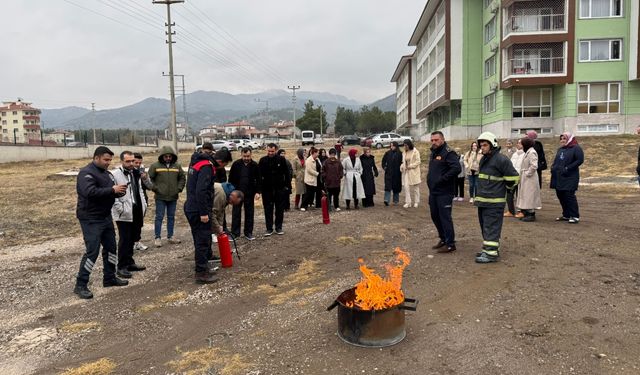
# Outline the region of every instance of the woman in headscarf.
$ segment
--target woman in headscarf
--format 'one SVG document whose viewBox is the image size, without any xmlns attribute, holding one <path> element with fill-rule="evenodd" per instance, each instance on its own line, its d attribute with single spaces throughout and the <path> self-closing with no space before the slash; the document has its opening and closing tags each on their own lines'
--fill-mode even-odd
<svg viewBox="0 0 640 375">
<path fill-rule="evenodd" d="M 518 193 L 518 189 L 510 190 L 508 188 L 506 197 L 507 203 L 507 209 L 503 216 L 506 217 L 510 217 L 523 218 L 524 214 L 521 212 L 516 210 L 515 199 Z M 524 156 L 524 153 L 522 144 L 522 140 L 518 139 L 516 146 L 516 152 L 513 153 L 511 157 L 511 162 L 513 166 L 516 171 L 521 172 L 521 167 Z"/>
<path fill-rule="evenodd" d="M 300 208 L 301 198 L 305 193 L 304 177 L 305 171 L 305 149 L 299 148 L 296 153 L 296 159 L 293 164 L 295 183 L 295 208 Z"/>
<path fill-rule="evenodd" d="M 560 147 L 557 152 L 551 170 L 551 182 L 550 187 L 556 190 L 556 194 L 562 207 L 562 216 L 556 218 L 556 221 L 567 221 L 573 224 L 579 223 L 580 219 L 579 208 L 576 196 L 580 177 L 579 174 L 579 167 L 584 161 L 584 154 L 575 137 L 570 132 L 565 132 L 560 137 Z"/>
<path fill-rule="evenodd" d="M 305 192 L 300 210 L 305 212 L 309 205 L 312 204 L 315 197 L 319 177 L 321 172 L 321 168 L 318 161 L 318 150 L 313 147 L 311 147 L 309 151 L 309 157 L 305 161 L 305 172 L 304 176 Z"/>
<path fill-rule="evenodd" d="M 482 158 L 483 154 L 479 150 L 477 142 L 474 141 L 470 146 L 470 149 L 464 155 L 464 162 L 466 173 L 469 183 L 469 193 L 470 197 L 469 202 L 473 204 L 476 193 L 478 175 L 479 167 L 479 163 Z"/>
<path fill-rule="evenodd" d="M 378 176 L 378 172 L 377 168 L 375 164 L 375 157 L 371 155 L 371 151 L 369 147 L 365 147 L 363 150 L 363 155 L 360 156 L 360 160 L 363 168 L 362 177 L 363 186 L 365 193 L 365 197 L 362 201 L 363 207 L 374 207 L 373 197 L 376 193 L 375 188 L 375 180 Z"/>
<path fill-rule="evenodd" d="M 354 208 L 358 210 L 358 200 L 365 198 L 365 194 L 361 178 L 363 170 L 361 162 L 359 158 L 357 158 L 357 149 L 353 148 L 349 150 L 349 156 L 342 161 L 345 178 L 343 179 L 342 194 L 345 201 L 347 210 L 349 210 L 351 200 L 354 200 Z"/>
<path fill-rule="evenodd" d="M 421 162 L 420 154 L 418 150 L 414 148 L 412 141 L 406 138 L 403 142 L 405 150 L 403 154 L 403 161 L 401 167 L 401 171 L 403 174 L 403 183 L 405 194 L 405 203 L 404 208 L 417 207 L 419 206 L 420 197 L 420 193 L 419 189 L 421 180 L 420 166 Z"/>
<path fill-rule="evenodd" d="M 524 215 L 520 220 L 527 222 L 535 221 L 535 209 L 541 207 L 541 198 L 537 172 L 538 164 L 538 158 L 537 153 L 534 148 L 535 141 L 527 137 L 520 140 L 524 154 L 520 167 L 516 169 L 519 173 L 520 177 L 520 181 L 518 185 L 518 189 L 516 205 Z"/>
</svg>

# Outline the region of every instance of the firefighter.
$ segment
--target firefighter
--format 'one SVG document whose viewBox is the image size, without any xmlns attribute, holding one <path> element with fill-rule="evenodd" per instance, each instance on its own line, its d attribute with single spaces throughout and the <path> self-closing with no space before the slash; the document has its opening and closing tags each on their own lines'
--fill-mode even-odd
<svg viewBox="0 0 640 375">
<path fill-rule="evenodd" d="M 475 262 L 480 263 L 497 262 L 499 258 L 500 238 L 503 221 L 503 214 L 506 202 L 506 195 L 507 189 L 512 190 L 516 187 L 519 181 L 519 175 L 508 158 L 500 153 L 500 148 L 494 134 L 490 132 L 484 132 L 477 139 L 479 147 L 483 155 L 479 165 L 477 192 L 474 203 L 478 208 L 478 216 L 483 238 L 482 251 L 476 254 Z"/>
</svg>

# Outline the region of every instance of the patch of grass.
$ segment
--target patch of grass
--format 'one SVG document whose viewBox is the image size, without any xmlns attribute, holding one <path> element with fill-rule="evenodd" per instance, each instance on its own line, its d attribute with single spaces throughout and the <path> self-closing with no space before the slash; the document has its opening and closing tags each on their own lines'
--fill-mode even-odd
<svg viewBox="0 0 640 375">
<path fill-rule="evenodd" d="M 106 358 L 102 358 L 96 361 L 84 364 L 79 367 L 66 370 L 59 375 L 107 375 L 112 374 L 117 366 L 115 362 L 110 359 Z"/>
<path fill-rule="evenodd" d="M 358 243 L 358 242 L 354 237 L 350 236 L 341 236 L 336 238 L 336 242 L 343 245 L 353 245 Z"/>
<path fill-rule="evenodd" d="M 367 234 L 368 235 L 363 235 L 362 238 L 363 241 L 384 241 L 384 237 L 383 235 Z"/>
<path fill-rule="evenodd" d="M 318 269 L 318 261 L 303 260 L 295 272 L 285 277 L 278 285 L 264 284 L 258 286 L 255 290 L 258 293 L 269 294 L 269 304 L 282 304 L 294 301 L 298 301 L 301 297 L 316 293 L 325 289 L 332 283 L 328 281 L 320 282 L 316 280 L 324 274 L 324 271 Z M 303 286 L 310 283 L 314 284 L 310 287 L 304 288 Z"/>
<path fill-rule="evenodd" d="M 166 365 L 173 371 L 190 375 L 206 375 L 210 373 L 217 373 L 224 375 L 233 375 L 245 373 L 248 368 L 253 365 L 247 362 L 240 354 L 230 354 L 219 348 L 205 348 L 192 351 L 182 352 L 180 358 L 169 362 Z M 214 372 L 212 370 L 218 370 Z"/>
<path fill-rule="evenodd" d="M 99 330 L 102 328 L 102 324 L 98 322 L 81 322 L 77 323 L 65 322 L 60 326 L 59 331 L 67 333 L 77 333 L 85 331 L 94 330 Z"/>
<path fill-rule="evenodd" d="M 187 298 L 188 294 L 183 291 L 177 291 L 163 296 L 157 297 L 153 302 L 140 306 L 135 310 L 139 313 L 147 313 L 158 309 L 168 305 L 172 303 L 181 301 Z"/>
</svg>

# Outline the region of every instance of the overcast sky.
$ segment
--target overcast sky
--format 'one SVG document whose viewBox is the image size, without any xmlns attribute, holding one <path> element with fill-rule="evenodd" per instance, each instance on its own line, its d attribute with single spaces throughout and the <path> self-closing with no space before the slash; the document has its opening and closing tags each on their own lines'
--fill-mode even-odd
<svg viewBox="0 0 640 375">
<path fill-rule="evenodd" d="M 270 89 L 286 89 L 287 84 L 300 84 L 305 91 L 323 91 L 343 95 L 366 104 L 393 93 L 396 88 L 389 81 L 401 55 L 412 52 L 407 43 L 427 0 L 280 0 L 268 1 L 246 0 L 188 0 L 172 6 L 172 18 L 177 23 L 174 50 L 175 74 L 185 74 L 187 92 L 205 89 L 233 93 L 252 93 Z M 113 108 L 134 103 L 148 97 L 168 97 L 168 79 L 161 74 L 168 71 L 168 55 L 163 29 L 166 12 L 166 5 L 153 5 L 151 0 L 25 0 L 21 1 L 3 1 L 0 28 L 2 40 L 0 51 L 0 100 L 15 100 L 18 96 L 40 108 L 57 108 L 71 105 L 87 107 L 94 101 L 97 109 Z"/>
</svg>

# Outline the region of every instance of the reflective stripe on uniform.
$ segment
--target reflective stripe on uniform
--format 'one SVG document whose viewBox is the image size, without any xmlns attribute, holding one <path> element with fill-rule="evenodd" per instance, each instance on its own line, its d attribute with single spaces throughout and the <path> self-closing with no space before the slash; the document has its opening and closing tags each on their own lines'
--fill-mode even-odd
<svg viewBox="0 0 640 375">
<path fill-rule="evenodd" d="M 508 181 L 512 181 L 517 182 L 520 180 L 520 176 L 504 176 L 504 180 Z"/>
<path fill-rule="evenodd" d="M 493 181 L 504 181 L 505 179 L 506 178 L 494 176 L 486 174 L 480 173 L 479 175 L 478 173 L 478 178 Z"/>
<path fill-rule="evenodd" d="M 117 263 L 117 256 L 115 254 L 111 253 L 109 253 L 108 256 L 108 261 L 113 264 L 116 265 Z"/>
<path fill-rule="evenodd" d="M 94 262 L 89 259 L 86 259 L 84 266 L 85 270 L 86 270 L 90 273 L 91 273 L 94 266 Z"/>
<path fill-rule="evenodd" d="M 486 250 L 486 249 L 482 251 L 482 252 L 490 256 L 496 257 L 499 256 L 499 252 L 496 250 Z"/>
<path fill-rule="evenodd" d="M 488 198 L 476 196 L 474 199 L 474 200 L 478 202 L 489 203 L 504 203 L 506 202 L 506 198 L 502 197 L 503 198 Z"/>
<path fill-rule="evenodd" d="M 179 169 L 175 168 L 158 168 L 154 171 L 158 173 L 163 172 L 179 172 Z"/>
<path fill-rule="evenodd" d="M 483 245 L 486 246 L 497 247 L 495 248 L 499 247 L 499 242 L 493 241 L 483 241 Z"/>
</svg>

